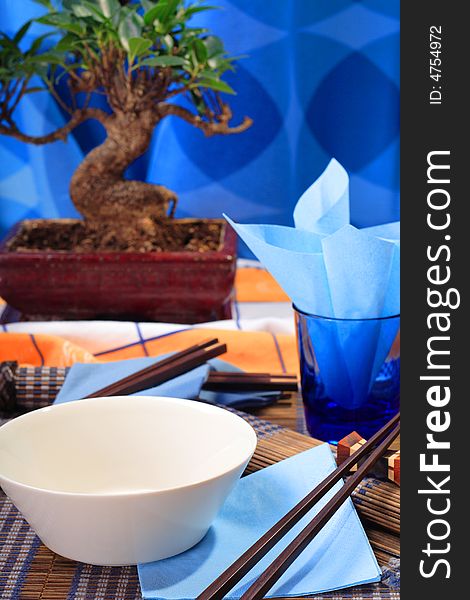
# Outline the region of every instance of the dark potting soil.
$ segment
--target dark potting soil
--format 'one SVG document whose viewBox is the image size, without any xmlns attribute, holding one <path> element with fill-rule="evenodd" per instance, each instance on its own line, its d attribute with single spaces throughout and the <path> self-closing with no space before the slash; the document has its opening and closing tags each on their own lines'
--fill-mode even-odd
<svg viewBox="0 0 470 600">
<path fill-rule="evenodd" d="M 90 252 L 98 251 L 145 252 L 181 251 L 202 252 L 218 250 L 221 244 L 222 226 L 221 222 L 215 222 L 199 220 L 189 221 L 170 220 L 159 224 L 154 236 L 135 240 L 120 241 L 111 231 L 100 231 L 88 229 L 84 222 L 78 221 L 63 222 L 54 220 L 26 221 L 20 230 L 7 244 L 7 249 L 12 252 L 28 252 L 54 250 L 59 251 Z"/>
</svg>

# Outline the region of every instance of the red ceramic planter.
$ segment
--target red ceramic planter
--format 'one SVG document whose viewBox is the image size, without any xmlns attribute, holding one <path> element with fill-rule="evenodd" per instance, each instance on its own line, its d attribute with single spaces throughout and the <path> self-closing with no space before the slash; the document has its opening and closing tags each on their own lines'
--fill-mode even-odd
<svg viewBox="0 0 470 600">
<path fill-rule="evenodd" d="M 236 234 L 227 223 L 220 221 L 224 224 L 221 245 L 218 250 L 201 253 L 191 252 L 158 252 L 139 253 L 111 252 L 79 253 L 59 251 L 7 252 L 5 244 L 18 230 L 22 223 L 14 227 L 0 247 L 0 295 L 10 306 L 26 315 L 72 319 L 110 319 L 147 320 L 184 323 L 192 323 L 231 318 L 231 299 L 236 267 Z"/>
</svg>

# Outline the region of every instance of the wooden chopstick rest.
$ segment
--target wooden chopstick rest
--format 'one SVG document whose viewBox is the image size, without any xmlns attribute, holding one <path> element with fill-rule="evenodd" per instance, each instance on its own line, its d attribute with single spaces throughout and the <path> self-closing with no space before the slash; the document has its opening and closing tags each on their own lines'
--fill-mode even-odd
<svg viewBox="0 0 470 600">
<path fill-rule="evenodd" d="M 398 485 L 400 485 L 400 450 L 394 452 L 390 457 L 389 455 L 387 459 L 388 465 L 388 479 L 394 482 Z"/>
<path fill-rule="evenodd" d="M 400 450 L 388 450 L 379 460 L 370 471 L 370 475 L 382 479 L 388 479 L 400 486 Z M 354 431 L 338 442 L 337 449 L 337 457 L 336 461 L 339 466 L 360 447 L 366 443 L 366 440 L 358 433 Z M 361 461 L 352 467 L 351 472 L 355 471 L 362 462 Z"/>
</svg>

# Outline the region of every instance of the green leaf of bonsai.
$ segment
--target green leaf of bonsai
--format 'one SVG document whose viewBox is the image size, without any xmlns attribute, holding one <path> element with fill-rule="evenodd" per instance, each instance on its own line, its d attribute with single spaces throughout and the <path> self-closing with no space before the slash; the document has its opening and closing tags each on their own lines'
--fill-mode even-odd
<svg viewBox="0 0 470 600">
<path fill-rule="evenodd" d="M 141 37 L 133 37 L 128 40 L 129 49 L 129 53 L 132 63 L 134 58 L 140 56 L 146 52 L 152 45 L 152 41 Z"/>
<path fill-rule="evenodd" d="M 96 0 L 101 9 L 101 11 L 106 17 L 110 17 L 116 12 L 120 10 L 120 3 L 116 0 Z"/>
<path fill-rule="evenodd" d="M 163 16 L 166 9 L 166 3 L 161 1 L 156 5 L 154 6 L 143 15 L 144 22 L 146 25 L 150 25 L 156 20 L 162 21 Z"/>
<path fill-rule="evenodd" d="M 143 22 L 142 17 L 134 12 L 129 12 L 125 17 L 120 23 L 118 28 L 118 32 L 121 43 L 124 48 L 129 52 L 129 39 L 134 38 L 141 37 Z"/>
<path fill-rule="evenodd" d="M 218 9 L 221 7 L 206 5 L 198 6 L 194 5 L 196 6 L 190 6 L 186 9 L 185 14 L 186 18 L 192 17 L 194 14 L 205 11 L 210 10 Z"/>
<path fill-rule="evenodd" d="M 57 43 L 56 48 L 57 50 L 63 52 L 69 52 L 74 50 L 77 42 L 77 39 L 75 35 L 71 33 L 68 33 Z"/>
<path fill-rule="evenodd" d="M 155 4 L 154 0 L 140 0 L 140 2 L 145 12 L 149 11 Z"/>
<path fill-rule="evenodd" d="M 164 20 L 166 20 L 172 15 L 173 15 L 181 2 L 181 0 L 160 0 L 159 4 L 161 4 L 165 3 L 166 5 L 164 10 L 164 14 L 163 16 Z"/>
<path fill-rule="evenodd" d="M 163 56 L 158 56 L 144 59 L 140 63 L 141 65 L 146 66 L 160 67 L 177 66 L 181 66 L 185 64 L 185 60 L 180 57 L 168 55 Z"/>
<path fill-rule="evenodd" d="M 59 53 L 55 53 L 53 51 L 49 52 L 45 52 L 30 58 L 29 60 L 30 62 L 46 64 L 51 65 L 49 64 L 60 65 L 65 65 L 65 60 L 63 54 Z"/>
<path fill-rule="evenodd" d="M 33 21 L 29 20 L 23 25 L 13 37 L 13 41 L 15 44 L 19 44 L 30 27 L 32 22 Z"/>
<path fill-rule="evenodd" d="M 76 15 L 79 16 L 89 16 L 96 20 L 94 21 L 102 22 L 106 21 L 107 17 L 104 13 L 99 5 L 89 0 L 81 0 L 80 6 L 84 9 L 89 10 L 89 15 Z"/>
<path fill-rule="evenodd" d="M 175 12 L 181 0 L 160 0 L 157 4 L 152 6 L 149 10 L 146 11 L 143 18 L 146 25 L 152 25 L 156 19 L 163 24 L 167 21 L 170 16 Z"/>
<path fill-rule="evenodd" d="M 93 16 L 93 11 L 88 7 L 84 5 L 78 4 L 74 4 L 71 6 L 71 10 L 76 17 L 80 18 L 84 18 Z"/>
<path fill-rule="evenodd" d="M 197 59 L 199 63 L 204 63 L 207 61 L 208 55 L 207 49 L 203 41 L 196 37 L 193 41 L 193 47 L 196 54 Z"/>
<path fill-rule="evenodd" d="M 35 55 L 42 45 L 43 41 L 47 38 L 55 34 L 53 33 L 55 32 L 48 32 L 36 38 L 31 45 L 30 49 L 24 54 L 29 55 Z"/>
<path fill-rule="evenodd" d="M 221 80 L 209 79 L 201 79 L 196 82 L 192 87 L 202 87 L 225 93 L 233 95 L 237 93 L 225 82 Z"/>
<path fill-rule="evenodd" d="M 207 36 L 203 41 L 207 49 L 208 57 L 212 57 L 225 54 L 224 46 L 222 41 L 219 37 L 215 36 Z"/>
<path fill-rule="evenodd" d="M 70 14 L 64 13 L 51 13 L 40 18 L 36 21 L 42 24 L 54 26 L 54 27 L 75 33 L 78 35 L 83 35 L 86 31 L 86 25 L 82 22 L 74 19 Z"/>
</svg>

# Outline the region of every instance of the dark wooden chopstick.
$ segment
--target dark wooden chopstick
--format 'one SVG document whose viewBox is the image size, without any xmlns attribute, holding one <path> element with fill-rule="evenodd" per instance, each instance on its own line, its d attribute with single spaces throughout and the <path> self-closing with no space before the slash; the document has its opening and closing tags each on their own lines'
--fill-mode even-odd
<svg viewBox="0 0 470 600">
<path fill-rule="evenodd" d="M 295 524 L 299 522 L 328 491 L 364 456 L 371 451 L 381 439 L 392 431 L 393 439 L 398 435 L 398 431 L 394 429 L 401 417 L 398 413 L 380 430 L 318 485 L 274 525 L 253 545 L 248 549 L 196 598 L 199 600 L 218 600 L 223 598 L 284 536 Z M 380 457 L 391 442 L 386 438 L 381 446 L 378 446 L 377 450 L 381 449 L 374 462 Z M 365 475 L 365 471 L 361 470 L 362 475 L 358 478 L 356 473 L 356 482 L 351 491 Z M 371 463 L 367 468 L 372 467 Z"/>
<path fill-rule="evenodd" d="M 277 375 L 266 373 L 246 373 L 230 372 L 212 371 L 209 375 L 207 381 L 203 384 L 203 389 L 207 390 L 222 391 L 226 390 L 241 391 L 298 391 L 297 377 L 294 375 Z"/>
<path fill-rule="evenodd" d="M 170 356 L 156 363 L 90 394 L 88 398 L 104 396 L 131 394 L 160 384 L 204 364 L 208 360 L 224 353 L 227 349 L 226 345 L 218 343 L 218 338 L 213 338 L 202 342 Z"/>
<path fill-rule="evenodd" d="M 292 380 L 296 380 L 297 376 L 293 374 L 284 374 L 286 373 L 276 374 L 264 372 L 252 372 L 230 371 L 213 371 L 212 373 L 214 377 L 229 377 L 234 379 L 238 378 L 263 377 L 275 377 L 281 379 Z"/>
</svg>

